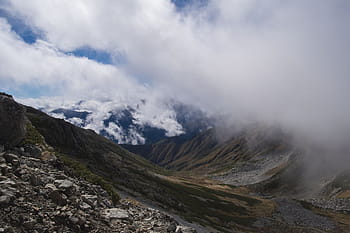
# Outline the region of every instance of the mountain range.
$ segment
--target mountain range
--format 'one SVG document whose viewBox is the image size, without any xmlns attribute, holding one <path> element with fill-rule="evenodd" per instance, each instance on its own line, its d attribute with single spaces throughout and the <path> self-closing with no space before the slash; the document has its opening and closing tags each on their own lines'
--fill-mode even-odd
<svg viewBox="0 0 350 233">
<path fill-rule="evenodd" d="M 6 156 L 11 151 L 17 151 L 20 160 L 26 161 L 25 156 L 37 154 L 35 148 L 41 148 L 37 159 L 27 159 L 39 163 L 49 156 L 57 158 L 56 164 L 62 164 L 80 179 L 92 182 L 105 189 L 116 203 L 125 200 L 141 201 L 144 205 L 153 206 L 169 214 L 177 216 L 193 229 L 167 228 L 167 232 L 211 232 L 350 232 L 350 184 L 350 174 L 348 170 L 340 171 L 329 176 L 325 171 L 315 185 L 309 182 L 303 162 L 307 153 L 292 144 L 290 136 L 277 127 L 269 127 L 262 125 L 253 125 L 233 131 L 225 138 L 220 137 L 221 131 L 215 127 L 199 131 L 185 137 L 180 134 L 175 136 L 167 136 L 154 143 L 121 146 L 90 129 L 84 129 L 59 118 L 55 118 L 35 108 L 17 103 L 11 96 L 0 94 L 0 144 L 4 146 Z M 28 168 L 8 159 L 8 163 L 13 163 L 19 170 L 12 173 L 2 169 L 2 180 L 21 179 L 21 170 Z M 2 217 L 2 225 L 20 228 L 22 223 L 14 223 Z M 20 202 L 15 200 L 1 208 L 17 208 Z M 113 224 L 125 224 L 130 227 L 136 222 L 128 221 L 113 221 Z M 4 188 L 0 181 L 1 197 L 7 195 Z M 62 224 L 62 218 L 55 218 L 56 224 Z M 46 184 L 38 182 L 38 187 L 43 189 Z M 90 228 L 86 228 L 86 232 L 94 232 Z M 70 206 L 64 208 L 81 208 Z M 24 185 L 26 181 L 19 181 Z M 146 222 L 146 218 L 140 221 Z"/>
</svg>

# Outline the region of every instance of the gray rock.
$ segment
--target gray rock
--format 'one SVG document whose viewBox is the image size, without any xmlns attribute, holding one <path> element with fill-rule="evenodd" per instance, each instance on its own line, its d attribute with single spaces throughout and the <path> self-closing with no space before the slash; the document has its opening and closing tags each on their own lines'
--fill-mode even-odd
<svg viewBox="0 0 350 233">
<path fill-rule="evenodd" d="M 45 188 L 49 189 L 53 191 L 53 190 L 57 190 L 57 188 L 54 184 L 48 183 L 50 184 L 46 184 L 45 187 Z"/>
<path fill-rule="evenodd" d="M 97 204 L 98 197 L 95 195 L 81 195 L 82 200 L 91 206 L 96 206 Z"/>
<path fill-rule="evenodd" d="M 24 149 L 24 151 L 28 154 L 33 157 L 40 157 L 42 155 L 42 151 L 39 147 L 32 145 L 26 145 Z"/>
<path fill-rule="evenodd" d="M 3 174 L 1 175 L 5 175 L 8 174 L 11 169 L 10 167 L 5 164 L 0 164 L 0 172 Z"/>
<path fill-rule="evenodd" d="M 16 186 L 16 182 L 12 181 L 14 180 L 8 179 L 6 180 L 0 181 L 0 185 L 7 186 L 7 187 L 12 186 Z"/>
<path fill-rule="evenodd" d="M 9 163 L 12 163 L 13 160 L 17 160 L 18 162 L 19 159 L 17 155 L 11 153 L 8 153 L 4 154 L 4 156 L 5 160 Z"/>
<path fill-rule="evenodd" d="M 25 135 L 25 111 L 23 107 L 19 104 L 14 101 L 12 97 L 7 96 L 3 95 L 0 95 L 0 130 L 1 128 L 0 135 L 0 144 L 3 145 L 14 146 L 20 143 L 24 139 Z"/>
<path fill-rule="evenodd" d="M 79 223 L 79 219 L 77 217 L 73 217 L 73 216 L 68 219 L 70 220 L 72 224 L 77 225 Z"/>
<path fill-rule="evenodd" d="M 0 205 L 5 205 L 9 204 L 12 200 L 11 196 L 6 195 L 2 195 L 1 197 L 0 195 Z"/>
<path fill-rule="evenodd" d="M 58 184 L 58 188 L 61 189 L 68 189 L 73 187 L 74 185 L 74 183 L 66 179 L 67 180 L 55 180 L 55 184 L 56 183 Z"/>
<path fill-rule="evenodd" d="M 168 232 L 175 232 L 177 228 L 176 224 L 174 223 L 172 223 L 168 226 L 167 231 Z"/>
<path fill-rule="evenodd" d="M 42 184 L 43 183 L 41 179 L 38 175 L 31 174 L 29 178 L 30 183 L 34 186 L 37 186 Z"/>
<path fill-rule="evenodd" d="M 2 145 L 0 145 L 0 152 L 1 154 L 4 150 L 4 146 Z"/>
<path fill-rule="evenodd" d="M 79 206 L 80 209 L 83 210 L 87 210 L 92 208 L 90 205 L 84 202 L 82 202 Z"/>
<path fill-rule="evenodd" d="M 109 208 L 111 209 L 106 209 L 102 211 L 102 214 L 105 218 L 110 219 L 128 219 L 129 217 L 129 215 L 127 211 L 123 209 L 117 208 Z"/>
<path fill-rule="evenodd" d="M 196 230 L 190 227 L 182 226 L 178 226 L 177 225 L 176 230 L 175 232 L 178 233 L 196 233 Z"/>
<path fill-rule="evenodd" d="M 49 195 L 50 198 L 55 204 L 63 206 L 64 205 L 66 205 L 67 201 L 65 197 L 57 190 L 54 190 L 50 192 Z"/>
<path fill-rule="evenodd" d="M 32 218 L 29 218 L 27 221 L 23 222 L 23 226 L 26 228 L 32 230 L 30 229 L 34 229 L 33 228 L 36 223 L 36 220 Z"/>
<path fill-rule="evenodd" d="M 13 159 L 11 163 L 15 168 L 19 167 L 20 165 L 20 161 L 17 159 Z"/>
</svg>

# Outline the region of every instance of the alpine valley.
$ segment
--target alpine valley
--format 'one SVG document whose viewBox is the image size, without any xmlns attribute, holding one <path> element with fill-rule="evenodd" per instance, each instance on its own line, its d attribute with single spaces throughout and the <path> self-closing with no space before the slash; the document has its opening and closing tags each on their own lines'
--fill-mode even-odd
<svg viewBox="0 0 350 233">
<path fill-rule="evenodd" d="M 219 135 L 222 130 L 218 122 L 201 110 L 178 103 L 164 104 L 163 115 L 145 109 L 148 101 L 143 100 L 131 106 L 111 101 L 97 103 L 82 101 L 67 105 L 45 107 L 36 105 L 39 109 L 18 103 L 12 96 L 2 93 L 0 97 L 0 166 L 1 170 L 0 187 L 1 223 L 0 231 L 7 232 L 199 232 L 350 232 L 350 171 L 346 169 L 334 171 L 330 167 L 317 176 L 304 167 L 312 152 L 319 152 L 320 147 L 300 148 L 294 146 L 292 136 L 278 127 L 255 124 L 239 128 L 225 128 L 226 136 Z"/>
</svg>

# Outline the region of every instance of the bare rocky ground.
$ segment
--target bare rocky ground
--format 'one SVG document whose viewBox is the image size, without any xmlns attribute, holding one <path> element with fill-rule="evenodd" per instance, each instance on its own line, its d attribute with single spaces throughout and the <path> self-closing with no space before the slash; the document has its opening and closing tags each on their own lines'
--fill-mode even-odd
<svg viewBox="0 0 350 233">
<path fill-rule="evenodd" d="M 108 193 L 100 187 L 77 177 L 72 176 L 69 168 L 63 165 L 61 161 L 48 151 L 42 152 L 41 148 L 34 146 L 30 146 L 26 148 L 15 148 L 5 151 L 0 145 L 0 232 L 31 232 L 35 233 L 54 232 L 60 233 L 69 232 L 122 232 L 126 233 L 137 232 L 179 232 L 188 233 L 196 231 L 188 227 L 182 226 L 170 216 L 158 210 L 146 207 L 136 201 L 123 199 L 119 203 L 113 204 Z"/>
<path fill-rule="evenodd" d="M 310 198 L 312 199 L 304 200 L 310 203 L 314 206 L 322 209 L 329 210 L 342 213 L 349 214 L 350 214 L 350 199 L 348 198 Z"/>
<path fill-rule="evenodd" d="M 286 152 L 282 153 L 270 154 L 258 157 L 255 157 L 250 160 L 246 161 L 243 163 L 236 166 L 220 175 L 212 177 L 213 179 L 218 180 L 226 184 L 236 185 L 240 186 L 256 184 L 267 180 L 271 178 L 274 174 L 274 172 L 269 172 L 275 169 L 287 165 L 290 159 L 294 152 Z"/>
</svg>

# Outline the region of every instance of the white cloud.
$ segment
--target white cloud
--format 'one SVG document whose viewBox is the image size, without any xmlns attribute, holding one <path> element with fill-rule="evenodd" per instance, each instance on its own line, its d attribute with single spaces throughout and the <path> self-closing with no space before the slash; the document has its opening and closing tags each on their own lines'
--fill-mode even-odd
<svg viewBox="0 0 350 233">
<path fill-rule="evenodd" d="M 211 111 L 230 114 L 233 121 L 257 120 L 269 123 L 277 123 L 301 133 L 327 142 L 347 140 L 350 130 L 350 112 L 347 101 L 350 97 L 349 87 L 350 57 L 348 52 L 350 39 L 349 18 L 350 2 L 341 0 L 297 1 L 218 0 L 209 1 L 208 6 L 185 14 L 178 13 L 169 0 L 132 0 L 117 1 L 107 0 L 96 1 L 90 0 L 63 0 L 39 1 L 8 0 L 6 8 L 25 19 L 30 25 L 39 29 L 45 34 L 45 40 L 51 45 L 40 43 L 30 46 L 20 41 L 2 20 L 0 43 L 1 48 L 0 63 L 1 77 L 9 77 L 17 82 L 43 83 L 49 85 L 55 85 L 68 92 L 68 96 L 81 95 L 104 95 L 110 98 L 116 94 L 129 100 L 132 96 L 148 95 L 150 88 L 153 95 L 175 96 L 180 99 L 200 105 Z M 65 55 L 51 47 L 66 51 L 85 46 L 105 50 L 113 54 L 122 51 L 127 57 L 127 63 L 119 67 L 102 65 L 89 60 Z M 134 81 L 132 77 L 148 80 L 152 87 L 146 88 Z"/>
<path fill-rule="evenodd" d="M 144 144 L 146 140 L 141 134 L 141 130 L 136 129 L 135 127 L 143 128 L 147 126 L 165 130 L 166 136 L 175 136 L 184 133 L 184 130 L 176 118 L 176 113 L 172 107 L 165 104 L 164 99 L 160 99 L 150 95 L 143 101 L 140 99 L 136 101 L 132 100 L 117 99 L 109 100 L 91 100 L 79 101 L 67 100 L 63 97 L 48 97 L 32 99 L 18 99 L 21 103 L 41 109 L 54 117 L 64 119 L 71 123 L 85 128 L 94 130 L 96 132 L 101 132 L 105 131 L 120 143 L 140 144 Z M 132 118 L 128 118 L 129 121 L 134 117 L 133 124 L 129 127 L 124 128 L 119 126 L 113 122 L 108 122 L 110 117 L 113 115 L 118 119 L 123 119 L 123 110 L 132 109 L 130 112 Z M 84 120 L 77 118 L 66 118 L 63 113 L 55 113 L 51 111 L 58 109 L 62 108 L 79 112 L 88 112 L 85 122 Z M 109 125 L 104 125 L 106 120 Z"/>
</svg>

